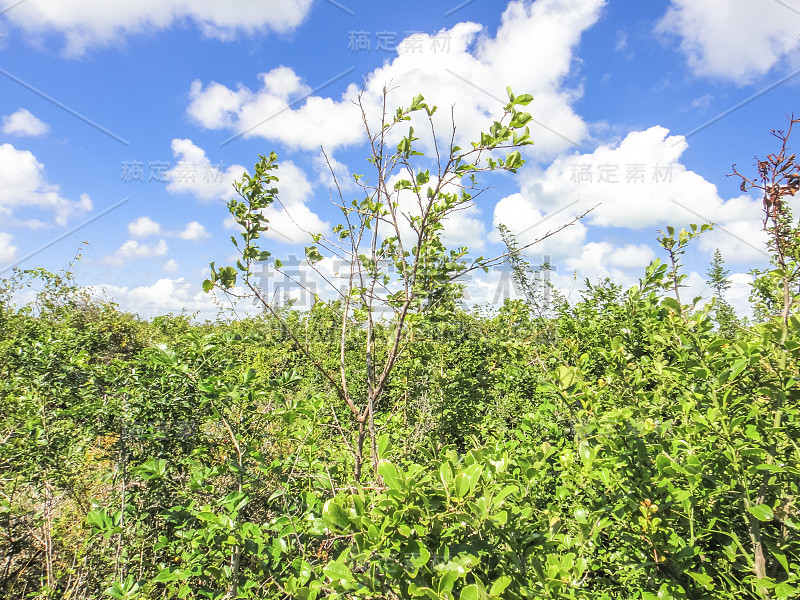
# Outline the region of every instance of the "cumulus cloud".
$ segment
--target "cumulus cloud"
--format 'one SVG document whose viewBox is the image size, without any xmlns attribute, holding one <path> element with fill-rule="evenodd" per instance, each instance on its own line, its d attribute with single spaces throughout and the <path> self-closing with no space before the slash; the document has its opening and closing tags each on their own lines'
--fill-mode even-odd
<svg viewBox="0 0 800 600">
<path fill-rule="evenodd" d="M 196 309 L 198 305 L 206 307 L 209 302 L 208 298 L 204 293 L 182 278 L 174 279 L 162 278 L 152 285 L 134 288 L 127 293 L 127 299 L 142 310 L 149 313 L 162 313 Z"/>
<path fill-rule="evenodd" d="M 346 164 L 329 155 L 327 159 L 321 153 L 313 158 L 313 164 L 317 174 L 317 181 L 326 191 L 330 191 L 335 196 L 340 189 L 343 193 L 355 191 L 358 187 L 355 182 L 351 172 Z"/>
<path fill-rule="evenodd" d="M 88 195 L 82 194 L 78 201 L 71 201 L 61 196 L 59 186 L 47 182 L 43 166 L 31 152 L 16 149 L 12 144 L 0 144 L 0 164 L 4 165 L 0 173 L 0 215 L 8 222 L 13 220 L 19 225 L 35 227 L 45 226 L 45 222 L 39 219 L 34 219 L 27 221 L 17 221 L 16 211 L 35 209 L 51 213 L 55 224 L 63 227 L 71 217 L 84 214 L 92 209 L 92 202 Z"/>
<path fill-rule="evenodd" d="M 505 89 L 508 84 L 518 93 L 532 93 L 536 101 L 529 107 L 537 122 L 532 128 L 536 141 L 535 152 L 544 154 L 558 152 L 587 136 L 587 126 L 570 106 L 580 95 L 578 90 L 564 90 L 564 82 L 573 67 L 573 53 L 583 32 L 597 22 L 605 0 L 538 0 L 532 3 L 519 0 L 508 4 L 496 35 L 490 38 L 478 23 L 460 23 L 435 35 L 415 34 L 398 44 L 398 56 L 369 74 L 364 85 L 363 102 L 370 122 L 377 122 L 384 87 L 390 85 L 389 107 L 407 104 L 418 92 L 441 107 L 455 106 L 455 117 L 461 138 L 473 138 L 502 107 L 507 98 Z M 234 89 L 217 82 L 203 83 L 197 80 L 191 85 L 188 115 L 208 129 L 228 129 L 245 137 L 259 136 L 293 148 L 314 149 L 321 145 L 331 150 L 360 142 L 364 138 L 360 110 L 353 105 L 361 86 L 352 83 L 339 99 L 310 95 L 311 87 L 288 67 L 281 66 L 260 75 L 261 87 L 254 91 L 241 84 Z M 446 134 L 450 125 L 450 110 L 441 110 L 435 118 L 439 131 Z"/>
<path fill-rule="evenodd" d="M 16 258 L 17 246 L 12 244 L 13 237 L 10 233 L 0 232 L 0 264 L 13 262 Z"/>
<path fill-rule="evenodd" d="M 13 135 L 19 137 L 27 136 L 34 137 L 42 136 L 49 131 L 49 126 L 24 108 L 21 108 L 10 115 L 3 117 L 3 132 L 9 135 Z"/>
<path fill-rule="evenodd" d="M 259 75 L 262 88 L 254 92 L 241 85 L 235 92 L 215 82 L 206 87 L 198 80 L 192 83 L 190 91 L 191 102 L 188 108 L 188 115 L 199 124 L 210 129 L 231 129 L 246 138 L 257 136 L 280 142 L 292 148 L 315 149 L 321 145 L 330 149 L 360 141 L 364 137 L 358 119 L 359 112 L 350 101 L 355 95 L 355 86 L 350 86 L 346 98 L 338 101 L 311 95 L 295 110 L 290 105 L 302 100 L 311 90 L 289 67 L 281 66 Z"/>
<path fill-rule="evenodd" d="M 682 136 L 671 136 L 665 128 L 656 126 L 646 130 L 631 132 L 618 144 L 604 144 L 589 154 L 575 154 L 559 157 L 545 171 L 532 167 L 523 171 L 522 191 L 500 201 L 495 208 L 495 224 L 505 223 L 517 234 L 527 230 L 550 214 L 561 211 L 562 219 L 598 205 L 574 231 L 561 233 L 553 243 L 555 255 L 561 246 L 563 253 L 583 242 L 581 232 L 586 225 L 630 229 L 677 227 L 713 222 L 719 224 L 718 230 L 701 239 L 701 248 L 710 252 L 719 247 L 736 262 L 746 263 L 758 257 L 762 243 L 760 202 L 746 195 L 724 200 L 719 195 L 716 186 L 683 165 L 680 159 L 688 145 Z M 548 219 L 532 231 L 543 231 L 554 223 Z M 574 236 L 565 242 L 565 236 Z"/>
<path fill-rule="evenodd" d="M 705 233 L 699 240 L 699 248 L 711 255 L 715 249 L 719 249 L 727 263 L 746 265 L 763 264 L 769 262 L 769 254 L 766 250 L 767 235 L 763 230 L 763 215 L 761 202 L 752 200 L 747 195 L 727 200 L 720 208 L 714 220 L 718 223 L 712 231 Z"/>
<path fill-rule="evenodd" d="M 211 234 L 207 231 L 203 225 L 196 221 L 194 221 L 187 224 L 184 230 L 179 235 L 182 239 L 195 242 L 210 238 Z"/>
<path fill-rule="evenodd" d="M 213 0 L 140 0 L 136 2 L 110 3 L 104 0 L 39 0 L 21 4 L 5 16 L 14 24 L 34 36 L 54 32 L 63 33 L 66 42 L 65 54 L 80 57 L 88 48 L 107 46 L 129 35 L 160 30 L 191 20 L 206 36 L 224 40 L 234 39 L 238 34 L 254 34 L 271 30 L 281 32 L 290 31 L 299 25 L 310 11 L 312 0 L 288 2 L 277 0 L 229 0 L 223 3 Z"/>
<path fill-rule="evenodd" d="M 149 245 L 140 243 L 135 240 L 129 240 L 125 242 L 112 254 L 105 257 L 103 261 L 107 265 L 118 267 L 141 258 L 150 258 L 165 255 L 168 250 L 168 246 L 165 240 L 161 239 L 157 244 Z"/>
<path fill-rule="evenodd" d="M 154 221 L 149 216 L 143 216 L 128 224 L 127 228 L 130 235 L 136 238 L 145 238 L 154 235 L 160 234 L 162 230 L 160 224 Z"/>
<path fill-rule="evenodd" d="M 752 291 L 752 285 L 754 278 L 750 273 L 732 273 L 729 277 L 731 286 L 726 293 L 725 298 L 734 308 L 737 314 L 745 316 L 752 314 L 752 307 L 750 303 L 750 295 Z"/>
<path fill-rule="evenodd" d="M 179 268 L 179 264 L 175 259 L 170 259 L 165 262 L 162 268 L 167 272 L 176 272 Z"/>
<path fill-rule="evenodd" d="M 230 302 L 215 291 L 211 293 L 205 293 L 198 283 L 190 282 L 183 278 L 161 278 L 151 284 L 136 287 L 118 286 L 106 284 L 93 286 L 89 289 L 101 293 L 117 302 L 121 308 L 147 318 L 173 313 L 187 312 L 199 319 L 213 319 L 230 308 Z M 236 305 L 236 312 L 240 316 L 257 312 L 256 308 L 250 303 L 241 302 Z M 243 289 L 235 288 L 233 293 L 244 293 Z M 226 312 L 225 316 L 230 317 L 232 313 Z"/>
<path fill-rule="evenodd" d="M 194 221 L 186 224 L 182 231 L 174 231 L 164 230 L 160 224 L 154 221 L 149 216 L 143 216 L 128 224 L 127 228 L 129 233 L 132 237 L 141 239 L 157 235 L 171 237 L 178 237 L 184 240 L 197 242 L 211 237 L 211 235 L 201 223 Z"/>
<path fill-rule="evenodd" d="M 524 251 L 527 255 L 539 257 L 550 256 L 552 261 L 558 261 L 575 254 L 576 250 L 584 243 L 587 233 L 586 225 L 579 221 L 567 227 L 553 237 L 545 236 L 565 226 L 578 215 L 581 207 L 586 209 L 588 205 L 574 204 L 566 210 L 554 210 L 549 214 L 545 213 L 528 197 L 519 192 L 504 198 L 497 203 L 494 210 L 493 224 L 496 228 L 503 223 L 516 238 L 521 247 L 538 242 Z M 495 242 L 502 241 L 499 233 L 495 230 L 490 234 L 489 239 Z"/>
<path fill-rule="evenodd" d="M 589 279 L 592 283 L 608 278 L 615 282 L 624 286 L 629 286 L 635 283 L 645 267 L 655 258 L 655 253 L 649 246 L 642 244 L 637 245 L 629 244 L 622 246 L 616 246 L 608 242 L 589 242 L 581 247 L 580 256 L 565 260 L 565 270 L 569 272 L 577 272 L 581 280 Z"/>
<path fill-rule="evenodd" d="M 798 54 L 800 39 L 797 34 L 800 23 L 800 15 L 783 2 L 755 2 L 751 0 L 728 0 L 721 2 L 714 0 L 672 0 L 669 9 L 656 27 L 657 32 L 680 36 L 680 47 L 694 74 L 728 80 L 741 84 L 749 83 L 755 78 L 765 74 L 789 56 Z"/>
<path fill-rule="evenodd" d="M 223 163 L 212 164 L 203 150 L 187 139 L 173 139 L 171 146 L 174 155 L 178 160 L 176 166 L 165 173 L 168 182 L 167 189 L 170 193 L 190 193 L 202 201 L 209 201 L 222 199 L 227 200 L 234 194 L 232 186 L 234 180 L 241 178 L 245 168 L 239 165 L 231 165 L 226 170 Z"/>
</svg>

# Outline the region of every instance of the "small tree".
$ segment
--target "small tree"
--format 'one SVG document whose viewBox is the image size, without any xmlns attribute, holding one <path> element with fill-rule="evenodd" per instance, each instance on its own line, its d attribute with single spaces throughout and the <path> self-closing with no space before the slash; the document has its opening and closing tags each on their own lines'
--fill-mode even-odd
<svg viewBox="0 0 800 600">
<path fill-rule="evenodd" d="M 420 94 L 414 98 L 409 108 L 398 108 L 392 117 L 385 108 L 388 90 L 384 89 L 381 119 L 376 128 L 369 122 L 361 94 L 357 100 L 370 149 L 373 178 L 353 175 L 362 195 L 348 203 L 334 171 L 334 203 L 344 218 L 329 234 L 307 232 L 313 243 L 305 249 L 307 265 L 330 283 L 318 267 L 325 255 L 344 261 L 345 290 L 335 290 L 336 300 L 329 303 L 314 294 L 316 303 L 325 303 L 338 314 L 339 370 L 331 370 L 310 354 L 308 343 L 286 327 L 287 333 L 350 411 L 358 429 L 351 447 L 356 481 L 361 479 L 365 442 L 369 438 L 373 470 L 377 475 L 378 459 L 375 412 L 396 362 L 411 341 L 414 328 L 426 320 L 463 274 L 500 264 L 509 254 L 489 259 L 468 257 L 468 248 L 447 249 L 441 239 L 448 216 L 472 206 L 473 200 L 487 189 L 478 185 L 477 174 L 498 170 L 514 172 L 525 163 L 518 148 L 532 143 L 528 126 L 532 115 L 518 110 L 534 99 L 528 94 L 516 96 L 510 91 L 502 116 L 466 150 L 455 144 L 455 123 L 446 142 L 437 137 L 433 117 L 437 107 L 428 105 Z M 261 211 L 278 200 L 277 155 L 273 152 L 256 164 L 254 177 L 246 174 L 235 187 L 242 200 L 232 200 L 227 207 L 242 230 L 242 241 L 232 238 L 242 256 L 236 265 L 217 269 L 212 262 L 210 278 L 203 283 L 206 292 L 217 286 L 230 292 L 239 276 L 247 289 L 284 327 L 286 323 L 253 281 L 255 262 L 272 260 L 272 266 L 280 273 L 283 264 L 258 246 L 258 238 L 269 226 Z M 366 378 L 366 397 L 357 397 L 345 364 L 345 345 L 357 329 L 364 331 L 362 367 Z M 428 159 L 416 147 L 413 127 L 394 144 L 395 129 L 413 119 L 420 116 L 430 131 L 433 158 Z M 582 215 L 524 247 L 528 247 L 576 222 Z M 377 344 L 379 329 L 388 332 L 386 343 Z"/>
<path fill-rule="evenodd" d="M 730 270 L 724 268 L 724 260 L 718 247 L 715 251 L 714 256 L 709 268 L 706 273 L 708 278 L 707 282 L 714 290 L 714 297 L 723 300 L 725 293 L 731 286 L 729 278 Z"/>
<path fill-rule="evenodd" d="M 756 159 L 758 175 L 751 179 L 742 174 L 733 166 L 731 175 L 741 178 L 740 188 L 744 192 L 757 188 L 762 194 L 762 202 L 764 213 L 763 229 L 768 235 L 768 247 L 772 254 L 771 261 L 774 268 L 768 271 L 757 271 L 758 279 L 755 284 L 756 295 L 762 304 L 762 311 L 768 312 L 774 308 L 780 309 L 782 343 L 788 337 L 789 313 L 797 298 L 796 290 L 800 279 L 800 227 L 796 223 L 788 199 L 794 197 L 800 190 L 800 164 L 796 159 L 796 154 L 789 154 L 788 143 L 794 125 L 800 123 L 800 119 L 791 117 L 787 131 L 775 130 L 771 132 L 781 143 L 778 153 L 768 155 L 765 160 Z M 776 298 L 773 292 L 778 287 L 780 295 Z"/>
<path fill-rule="evenodd" d="M 673 226 L 666 226 L 666 232 L 659 230 L 658 242 L 668 253 L 670 262 L 669 262 L 667 278 L 663 286 L 665 290 L 674 292 L 674 302 L 668 298 L 667 302 L 671 307 L 677 313 L 687 322 L 688 316 L 686 308 L 682 303 L 680 295 L 680 288 L 685 287 L 682 282 L 688 275 L 679 273 L 682 266 L 681 257 L 685 252 L 689 242 L 706 231 L 713 227 L 709 224 L 704 224 L 699 227 L 695 224 L 691 224 L 689 230 L 681 229 L 677 234 Z M 692 308 L 696 305 L 699 298 L 693 298 Z"/>
<path fill-rule="evenodd" d="M 725 262 L 719 249 L 716 249 L 710 266 L 706 273 L 708 278 L 706 282 L 714 291 L 714 317 L 718 326 L 719 333 L 726 337 L 734 337 L 736 334 L 736 328 L 738 321 L 735 311 L 725 298 L 726 291 L 730 288 L 731 284 L 729 277 L 730 270 L 724 268 Z"/>
</svg>

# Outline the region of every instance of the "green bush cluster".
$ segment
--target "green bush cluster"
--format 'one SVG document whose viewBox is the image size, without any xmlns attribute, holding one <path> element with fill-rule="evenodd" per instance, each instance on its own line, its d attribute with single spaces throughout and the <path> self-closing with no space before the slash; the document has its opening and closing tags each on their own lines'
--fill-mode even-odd
<svg viewBox="0 0 800 600">
<path fill-rule="evenodd" d="M 702 308 L 681 301 L 681 256 L 706 227 L 660 233 L 666 261 L 654 260 L 631 290 L 606 282 L 587 285 L 579 302 L 543 310 L 533 292 L 494 311 L 465 311 L 458 307 L 459 288 L 440 277 L 438 296 L 391 300 L 416 313 L 406 322 L 371 321 L 368 301 L 347 317 L 346 300 L 318 303 L 309 312 L 275 309 L 257 318 L 197 324 L 183 314 L 143 321 L 77 289 L 68 273 L 18 272 L 0 286 L 0 589 L 1 597 L 139 600 L 152 598 L 261 599 L 375 598 L 448 600 L 531 599 L 643 600 L 784 599 L 800 597 L 800 445 L 800 326 L 795 291 L 800 275 L 799 231 L 782 196 L 770 196 L 767 231 L 774 260 L 753 288 L 764 318 L 747 326 L 708 305 Z M 769 157 L 762 176 L 800 186 L 784 152 Z M 369 361 L 394 360 L 379 395 L 364 365 L 365 347 Z M 231 203 L 251 232 L 244 254 L 251 255 L 260 221 L 250 220 L 247 205 Z M 41 283 L 35 302 L 19 308 L 12 293 L 33 281 Z M 497 122 L 483 142 L 493 148 L 516 133 Z M 435 236 L 425 276 L 439 276 L 443 252 Z M 532 280 L 505 229 L 518 283 Z M 726 274 L 718 257 L 711 275 L 721 299 Z M 264 201 L 257 178 L 248 180 L 247 193 Z M 218 269 L 217 279 L 233 280 L 237 270 Z M 412 134 L 401 143 L 403 156 L 411 155 Z M 349 387 L 345 395 L 330 373 L 338 373 Z M 374 443 L 363 443 L 367 418 Z M 275 179 L 263 165 L 258 176 L 268 182 Z M 510 107 L 531 101 L 511 94 Z M 519 127 L 527 121 L 522 113 L 510 112 Z M 371 402 L 354 410 L 352 397 Z M 774 181 L 759 188 L 774 195 Z"/>
<path fill-rule="evenodd" d="M 798 596 L 798 363 L 800 320 L 791 315 L 785 342 L 777 320 L 741 329 L 735 340 L 719 335 L 708 308 L 683 317 L 663 291 L 669 271 L 654 262 L 638 286 L 626 292 L 611 284 L 590 285 L 579 303 L 560 307 L 552 344 L 536 336 L 542 326 L 525 303 L 510 301 L 495 314 L 456 312 L 422 331 L 399 365 L 377 413 L 380 482 L 354 480 L 341 417 L 346 409 L 318 379 L 300 376 L 303 360 L 269 317 L 194 326 L 181 316 L 141 322 L 106 305 L 74 305 L 36 314 L 4 306 L 2 456 L 3 593 L 8 597 L 153 598 L 157 597 L 603 598 L 790 598 Z M 314 312 L 292 316 L 297 333 L 318 325 L 327 317 Z M 336 341 L 320 336 L 315 351 L 322 358 Z M 765 577 L 756 577 L 757 547 L 762 547 Z M 116 322 L 124 337 L 108 336 Z"/>
</svg>

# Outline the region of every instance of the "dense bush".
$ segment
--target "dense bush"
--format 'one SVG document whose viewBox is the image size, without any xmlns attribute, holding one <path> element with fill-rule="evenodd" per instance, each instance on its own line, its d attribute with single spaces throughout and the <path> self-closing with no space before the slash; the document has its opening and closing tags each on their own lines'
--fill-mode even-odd
<svg viewBox="0 0 800 600">
<path fill-rule="evenodd" d="M 789 207 L 770 196 L 767 231 L 774 260 L 754 288 L 765 318 L 749 327 L 730 319 L 723 324 L 713 306 L 697 307 L 680 301 L 681 256 L 702 228 L 661 234 L 666 262 L 653 261 L 636 287 L 625 290 L 607 281 L 587 286 L 580 302 L 543 312 L 534 294 L 494 311 L 465 312 L 457 306 L 457 288 L 413 323 L 382 394 L 374 396 L 375 445 L 362 458 L 377 470 L 358 471 L 350 407 L 323 373 L 341 368 L 354 396 L 368 393 L 370 384 L 361 366 L 367 344 L 378 358 L 397 332 L 382 321 L 365 328 L 366 312 L 359 313 L 343 338 L 329 333 L 342 325 L 342 304 L 320 302 L 308 313 L 286 310 L 240 321 L 196 324 L 183 314 L 142 321 L 76 289 L 68 273 L 19 272 L 0 287 L 0 594 L 8 598 L 292 598 L 569 599 L 783 599 L 800 597 L 800 520 L 797 501 L 800 478 L 800 318 L 797 311 L 800 245 Z M 766 195 L 795 164 L 784 152 L 771 156 L 762 171 Z M 28 276 L 44 284 L 34 303 L 18 308 L 11 298 Z M 515 261 L 518 279 L 525 282 L 524 263 Z"/>
</svg>

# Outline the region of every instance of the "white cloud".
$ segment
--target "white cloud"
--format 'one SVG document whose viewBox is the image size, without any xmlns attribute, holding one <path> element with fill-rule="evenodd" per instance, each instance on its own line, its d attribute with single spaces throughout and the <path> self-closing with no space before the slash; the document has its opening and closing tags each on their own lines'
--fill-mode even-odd
<svg viewBox="0 0 800 600">
<path fill-rule="evenodd" d="M 207 231 L 203 225 L 196 221 L 194 221 L 187 224 L 184 230 L 179 235 L 182 239 L 190 241 L 199 241 L 210 238 L 211 234 Z"/>
<path fill-rule="evenodd" d="M 655 257 L 653 249 L 645 244 L 625 244 L 627 245 L 616 247 L 612 247 L 608 253 L 608 264 L 615 267 L 626 268 L 633 268 L 643 270 Z"/>
<path fill-rule="evenodd" d="M 328 154 L 327 161 L 321 152 L 313 158 L 313 165 L 317 172 L 317 179 L 318 183 L 331 192 L 335 197 L 339 189 L 343 193 L 355 191 L 358 187 L 355 182 L 351 172 L 346 164 L 345 164 Z"/>
<path fill-rule="evenodd" d="M 176 272 L 179 268 L 179 264 L 175 259 L 170 259 L 165 262 L 162 268 L 167 272 Z"/>
<path fill-rule="evenodd" d="M 573 212 L 598 205 L 585 221 L 592 225 L 637 229 L 670 225 L 679 227 L 694 223 L 715 222 L 722 225 L 738 223 L 737 228 L 747 229 L 750 235 L 757 235 L 760 228 L 760 203 L 746 196 L 725 200 L 719 197 L 717 187 L 683 165 L 679 159 L 688 146 L 683 136 L 669 136 L 666 129 L 656 126 L 644 131 L 631 132 L 617 145 L 603 145 L 590 154 L 575 154 L 558 158 L 544 171 L 531 168 L 524 170 L 522 196 L 535 209 L 552 212 L 575 202 Z M 518 226 L 527 221 L 518 220 Z"/>
<path fill-rule="evenodd" d="M 232 313 L 228 312 L 231 305 L 228 299 L 216 291 L 206 294 L 198 283 L 190 282 L 183 278 L 162 278 L 150 285 L 129 288 L 105 284 L 92 286 L 88 289 L 103 293 L 119 304 L 121 308 L 147 318 L 172 313 L 187 312 L 194 315 L 199 319 L 215 319 L 219 313 L 224 313 L 224 316 L 231 317 Z M 257 312 L 251 302 L 243 301 L 236 306 L 238 316 Z M 235 287 L 234 293 L 241 294 L 245 290 Z"/>
<path fill-rule="evenodd" d="M 496 229 L 501 224 L 506 225 L 516 238 L 520 247 L 524 247 L 544 237 L 569 223 L 578 213 L 578 209 L 586 206 L 579 204 L 574 206 L 574 210 L 554 211 L 550 214 L 544 213 L 533 200 L 520 193 L 516 193 L 499 201 L 494 210 L 493 225 L 495 229 L 489 236 L 491 241 L 498 242 L 502 239 Z M 573 256 L 580 249 L 586 238 L 587 228 L 585 224 L 579 221 L 556 234 L 531 246 L 523 252 L 534 257 L 550 256 L 552 261 L 558 262 L 569 256 Z"/>
<path fill-rule="evenodd" d="M 455 104 L 455 121 L 459 126 L 459 138 L 472 138 L 496 116 L 507 98 L 505 88 L 509 84 L 516 93 L 532 93 L 535 99 L 529 108 L 541 126 L 532 125 L 536 146 L 530 151 L 542 154 L 558 152 L 587 136 L 587 126 L 570 106 L 579 96 L 578 90 L 563 90 L 564 79 L 571 73 L 574 50 L 583 32 L 597 22 L 605 0 L 538 0 L 532 3 L 519 0 L 508 4 L 495 37 L 489 37 L 476 23 L 461 23 L 434 36 L 418 34 L 398 44 L 398 56 L 367 76 L 363 100 L 371 124 L 378 121 L 383 87 L 390 84 L 392 88 L 388 102 L 389 107 L 407 104 L 414 95 L 421 93 L 430 101 L 444 108 L 435 117 L 439 132 L 447 136 L 450 124 L 450 106 Z M 352 83 L 339 99 L 314 96 L 304 98 L 311 88 L 286 66 L 261 74 L 262 87 L 254 91 L 240 85 L 235 90 L 214 82 L 204 86 L 199 80 L 192 83 L 188 114 L 202 126 L 213 129 L 225 128 L 247 137 L 260 136 L 292 148 L 315 149 L 320 145 L 330 150 L 360 142 L 364 137 L 360 110 L 352 104 L 361 87 Z"/>
<path fill-rule="evenodd" d="M 252 98 L 252 93 L 241 85 L 237 91 L 229 89 L 223 85 L 213 82 L 204 89 L 200 80 L 196 80 L 191 84 L 190 95 L 192 101 L 187 111 L 192 118 L 206 128 L 215 129 L 233 126 L 233 115 L 238 113 L 242 106 Z"/>
<path fill-rule="evenodd" d="M 752 291 L 752 284 L 754 277 L 748 273 L 732 273 L 729 277 L 731 286 L 727 291 L 724 298 L 733 306 L 737 314 L 745 316 L 752 314 L 752 307 L 750 303 L 750 295 Z"/>
<path fill-rule="evenodd" d="M 193 82 L 190 92 L 191 102 L 187 110 L 190 117 L 203 126 L 210 129 L 229 128 L 247 138 L 258 136 L 281 142 L 292 148 L 315 149 L 322 145 L 328 150 L 360 141 L 364 137 L 358 119 L 358 110 L 350 101 L 356 89 L 351 85 L 347 94 L 348 98 L 340 101 L 314 96 L 307 97 L 298 108 L 292 109 L 289 105 L 303 99 L 311 90 L 289 67 L 280 66 L 258 76 L 263 85 L 259 91 L 254 92 L 242 86 L 235 92 L 215 82 L 204 88 L 200 81 Z"/>
<path fill-rule="evenodd" d="M 158 235 L 162 232 L 161 225 L 151 219 L 147 216 L 143 216 L 128 224 L 127 228 L 131 236 L 138 238 L 145 238 L 154 235 Z"/>
<path fill-rule="evenodd" d="M 173 139 L 171 145 L 174 156 L 179 159 L 177 165 L 164 174 L 168 180 L 167 190 L 171 193 L 190 193 L 202 201 L 209 201 L 221 199 L 227 200 L 235 194 L 232 185 L 235 180 L 241 178 L 245 168 L 239 165 L 233 165 L 225 169 L 223 163 L 212 164 L 203 150 L 187 139 Z"/>
<path fill-rule="evenodd" d="M 711 94 L 705 94 L 691 101 L 691 107 L 693 108 L 702 110 L 708 108 L 714 100 L 714 96 Z"/>
<path fill-rule="evenodd" d="M 725 293 L 724 298 L 734 309 L 737 314 L 742 317 L 752 317 L 752 307 L 750 301 L 750 295 L 752 291 L 752 284 L 754 277 L 748 273 L 732 273 L 728 276 L 730 287 Z M 691 270 L 684 282 L 685 288 L 681 289 L 681 301 L 685 304 L 689 304 L 697 297 L 701 297 L 696 306 L 697 310 L 711 302 L 715 291 L 707 284 L 707 276 Z"/>
<path fill-rule="evenodd" d="M 182 278 L 175 279 L 163 278 L 150 286 L 143 286 L 132 289 L 127 295 L 127 300 L 139 309 L 151 314 L 162 314 L 166 312 L 176 312 L 184 310 L 196 310 L 199 306 L 206 307 L 209 302 L 208 296 L 191 284 Z"/>
<path fill-rule="evenodd" d="M 624 52 L 628 47 L 628 38 L 627 34 L 624 30 L 620 30 L 617 32 L 616 39 L 614 49 L 618 52 Z"/>
<path fill-rule="evenodd" d="M 800 38 L 797 34 L 800 24 L 800 14 L 782 2 L 743 0 L 672 0 L 670 8 L 656 26 L 656 31 L 681 36 L 681 50 L 687 58 L 689 66 L 695 74 L 729 80 L 741 84 L 749 83 L 755 78 L 767 73 L 790 55 L 796 55 L 800 46 Z"/>
<path fill-rule="evenodd" d="M 602 246 L 591 247 L 594 254 L 586 254 L 585 240 L 591 227 L 613 227 L 625 230 L 639 230 L 644 228 L 685 227 L 692 223 L 716 222 L 714 231 L 705 233 L 699 240 L 698 248 L 711 255 L 717 247 L 731 264 L 751 264 L 765 261 L 761 203 L 745 194 L 725 200 L 719 196 L 717 187 L 681 163 L 681 157 L 689 145 L 682 136 L 671 136 L 663 127 L 653 127 L 647 130 L 631 132 L 618 144 L 602 145 L 590 154 L 576 154 L 559 157 L 545 171 L 532 166 L 521 171 L 522 192 L 502 199 L 495 207 L 494 226 L 504 222 L 523 245 L 566 222 L 574 216 L 596 205 L 595 209 L 582 221 L 532 249 L 531 254 L 550 254 L 558 261 L 582 261 L 589 265 L 595 259 L 607 262 L 610 257 Z M 605 277 L 613 268 L 593 269 Z M 499 235 L 494 231 L 489 238 L 499 242 Z M 633 258 L 638 252 L 630 246 L 629 255 Z"/>
<path fill-rule="evenodd" d="M 158 243 L 153 245 L 141 244 L 135 240 L 129 240 L 125 242 L 112 254 L 105 257 L 102 261 L 109 265 L 118 267 L 140 258 L 150 258 L 165 255 L 168 250 L 168 246 L 165 240 L 161 239 Z"/>
<path fill-rule="evenodd" d="M 92 209 L 92 203 L 88 195 L 82 194 L 78 201 L 71 201 L 60 196 L 60 187 L 47 182 L 44 171 L 44 167 L 31 152 L 17 149 L 9 143 L 0 144 L 0 164 L 4 165 L 0 173 L 0 215 L 9 220 L 16 218 L 14 211 L 36 209 L 52 213 L 55 224 L 63 227 L 71 217 L 83 214 Z M 15 223 L 24 226 L 40 227 L 43 222 L 37 219 Z"/>
<path fill-rule="evenodd" d="M 651 248 L 643 244 L 639 245 L 627 245 L 618 247 L 608 242 L 589 242 L 583 246 L 579 257 L 565 260 L 565 268 L 567 272 L 577 272 L 581 281 L 588 279 L 593 283 L 607 278 L 626 287 L 635 283 L 645 267 L 656 257 Z"/>
<path fill-rule="evenodd" d="M 143 216 L 128 224 L 128 232 L 132 237 L 141 239 L 156 235 L 174 237 L 179 237 L 184 240 L 191 241 L 199 241 L 210 238 L 212 236 L 201 223 L 194 221 L 186 224 L 182 231 L 170 231 L 164 230 L 160 224 L 154 221 L 149 216 Z"/>
<path fill-rule="evenodd" d="M 699 248 L 712 255 L 715 249 L 719 249 L 727 263 L 745 265 L 765 265 L 769 260 L 769 254 L 766 249 L 767 236 L 763 229 L 763 214 L 760 202 L 753 201 L 747 196 L 741 196 L 727 201 L 720 209 L 716 218 L 719 224 L 711 231 L 704 234 L 699 238 Z"/>
<path fill-rule="evenodd" d="M 270 30 L 281 32 L 290 31 L 299 25 L 310 11 L 312 0 L 288 2 L 277 0 L 228 0 L 224 3 L 217 0 L 143 0 L 121 3 L 98 0 L 39 0 L 22 4 L 6 15 L 10 21 L 33 36 L 51 32 L 63 33 L 66 40 L 65 53 L 80 57 L 88 48 L 105 46 L 117 42 L 125 36 L 164 29 L 186 20 L 192 20 L 206 36 L 224 40 L 232 39 L 241 33 L 252 35 Z"/>
<path fill-rule="evenodd" d="M 10 135 L 14 135 L 18 137 L 27 136 L 37 137 L 43 135 L 48 132 L 49 126 L 44 122 L 40 120 L 27 110 L 23 108 L 21 108 L 10 115 L 3 117 L 3 132 Z"/>
<path fill-rule="evenodd" d="M 0 264 L 5 264 L 13 262 L 16 258 L 17 246 L 12 244 L 13 237 L 10 233 L 0 232 Z"/>
</svg>

